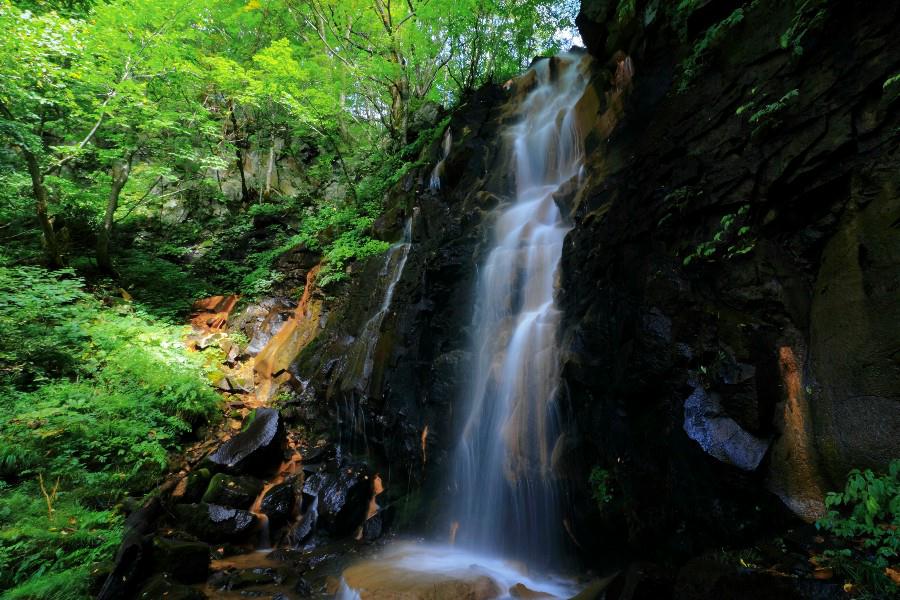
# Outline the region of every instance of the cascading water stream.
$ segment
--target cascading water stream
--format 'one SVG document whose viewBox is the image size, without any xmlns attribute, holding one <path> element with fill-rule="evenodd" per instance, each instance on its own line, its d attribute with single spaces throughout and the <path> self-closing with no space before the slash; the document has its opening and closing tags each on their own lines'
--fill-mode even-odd
<svg viewBox="0 0 900 600">
<path fill-rule="evenodd" d="M 513 557 L 531 566 L 548 566 L 561 552 L 564 533 L 560 496 L 551 464 L 555 444 L 559 443 L 562 425 L 557 402 L 560 356 L 558 341 L 560 314 L 554 299 L 558 267 L 568 227 L 553 197 L 582 172 L 583 141 L 577 127 L 576 106 L 588 85 L 589 56 L 573 53 L 535 62 L 529 75 L 535 83 L 520 105 L 521 119 L 507 131 L 514 158 L 516 186 L 514 200 L 497 210 L 490 251 L 478 277 L 472 330 L 474 365 L 460 405 L 462 431 L 454 457 L 454 489 L 450 509 L 455 546 L 397 544 L 380 559 L 361 563 L 345 571 L 338 599 L 349 600 L 372 597 L 425 597 L 453 581 L 480 587 L 473 597 L 507 598 L 520 595 L 519 585 L 540 597 L 569 597 L 576 591 L 570 582 L 537 577 L 499 556 Z"/>
<path fill-rule="evenodd" d="M 456 540 L 481 551 L 502 552 L 533 561 L 555 555 L 562 534 L 560 500 L 550 463 L 553 447 L 561 431 L 556 399 L 559 380 L 559 349 L 557 343 L 560 314 L 554 302 L 556 273 L 568 230 L 553 195 L 580 172 L 583 153 L 574 110 L 587 85 L 586 57 L 572 54 L 537 62 L 532 68 L 537 82 L 521 106 L 522 119 L 509 131 L 515 157 L 516 191 L 514 201 L 500 210 L 493 233 L 493 246 L 479 276 L 473 329 L 476 333 L 474 376 L 462 409 L 467 414 L 456 456 L 456 492 L 453 513 L 459 528 Z"/>
</svg>

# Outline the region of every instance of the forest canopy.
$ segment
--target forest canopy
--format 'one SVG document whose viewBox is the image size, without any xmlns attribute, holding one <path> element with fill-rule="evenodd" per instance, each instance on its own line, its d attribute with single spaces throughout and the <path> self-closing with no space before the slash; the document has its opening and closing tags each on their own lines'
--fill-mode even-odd
<svg viewBox="0 0 900 600">
<path fill-rule="evenodd" d="M 0 119 L 3 222 L 14 223 L 22 242 L 40 236 L 49 266 L 63 267 L 74 245 L 95 245 L 97 267 L 113 274 L 112 230 L 124 221 L 146 216 L 163 198 L 198 199 L 234 214 L 288 196 L 272 185 L 272 160 L 255 174 L 246 173 L 249 155 L 272 155 L 299 139 L 306 145 L 303 176 L 312 186 L 301 199 L 314 210 L 319 203 L 351 203 L 352 212 L 366 222 L 377 208 L 378 193 L 358 193 L 375 166 L 412 157 L 400 151 L 424 132 L 412 121 L 429 102 L 450 106 L 487 81 L 501 81 L 519 72 L 537 54 L 556 51 L 572 27 L 574 3 L 498 0 L 307 0 L 193 1 L 181 0 L 88 2 L 4 0 L 0 6 L 0 24 L 6 33 L 0 44 Z M 239 178 L 240 194 L 227 194 L 223 178 Z M 339 183 L 345 193 L 322 194 L 324 182 Z M 403 167 L 392 163 L 393 173 L 378 173 L 379 184 Z M 336 229 L 359 226 L 353 218 Z"/>
</svg>

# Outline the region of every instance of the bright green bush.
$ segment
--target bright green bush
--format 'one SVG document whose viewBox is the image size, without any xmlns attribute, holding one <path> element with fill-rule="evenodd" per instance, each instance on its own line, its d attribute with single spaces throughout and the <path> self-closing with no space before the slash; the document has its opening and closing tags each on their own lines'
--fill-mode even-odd
<svg viewBox="0 0 900 600">
<path fill-rule="evenodd" d="M 121 536 L 121 517 L 115 509 L 126 495 L 143 496 L 167 472 L 171 452 L 178 450 L 195 425 L 216 415 L 219 397 L 208 384 L 209 356 L 187 352 L 183 340 L 185 329 L 162 322 L 122 301 L 109 307 L 92 296 L 70 270 L 52 273 L 35 267 L 0 267 L 0 559 L 0 589 L 9 589 L 10 598 L 85 598 L 93 563 L 111 559 Z"/>
<path fill-rule="evenodd" d="M 829 493 L 826 497 L 827 514 L 816 523 L 818 528 L 836 537 L 843 544 L 840 548 L 826 551 L 824 556 L 829 565 L 847 579 L 863 588 L 863 593 L 876 597 L 889 597 L 900 592 L 885 574 L 885 568 L 891 565 L 896 567 L 900 553 L 900 469 L 900 460 L 893 460 L 887 474 L 876 474 L 872 471 L 855 469 L 850 472 L 843 491 Z"/>
</svg>

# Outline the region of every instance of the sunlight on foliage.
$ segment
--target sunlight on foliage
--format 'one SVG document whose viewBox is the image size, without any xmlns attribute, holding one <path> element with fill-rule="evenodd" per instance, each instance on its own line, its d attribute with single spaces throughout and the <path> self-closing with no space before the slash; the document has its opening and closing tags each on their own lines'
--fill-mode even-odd
<svg viewBox="0 0 900 600">
<path fill-rule="evenodd" d="M 56 597 L 84 597 L 91 563 L 110 559 L 121 534 L 121 519 L 114 507 L 128 494 L 141 495 L 155 485 L 168 468 L 170 452 L 177 450 L 194 426 L 217 415 L 218 397 L 207 384 L 204 375 L 210 369 L 203 354 L 187 352 L 183 342 L 184 328 L 163 324 L 124 303 L 106 308 L 85 291 L 83 282 L 70 271 L 51 273 L 35 267 L 0 267 L 0 331 L 0 401 L 3 417 L 0 430 L 0 587 L 13 588 L 12 597 L 33 597 L 37 589 Z M 58 492 L 50 510 L 39 485 L 58 481 Z"/>
</svg>

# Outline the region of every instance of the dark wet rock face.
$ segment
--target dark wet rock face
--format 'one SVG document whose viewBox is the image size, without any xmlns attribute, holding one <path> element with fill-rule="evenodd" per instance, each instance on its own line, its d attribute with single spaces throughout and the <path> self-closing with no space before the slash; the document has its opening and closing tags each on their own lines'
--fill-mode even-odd
<svg viewBox="0 0 900 600">
<path fill-rule="evenodd" d="M 277 410 L 269 408 L 256 409 L 242 431 L 230 439 L 204 460 L 204 464 L 215 470 L 221 470 L 236 474 L 251 473 L 262 475 L 271 472 L 282 462 L 285 436 L 284 426 Z"/>
<path fill-rule="evenodd" d="M 572 429 L 569 433 L 574 532 L 589 553 L 603 553 L 591 540 L 625 539 L 637 554 L 684 558 L 720 542 L 738 543 L 801 518 L 810 520 L 822 514 L 824 491 L 838 489 L 851 467 L 885 468 L 890 458 L 900 456 L 900 371 L 897 367 L 896 340 L 900 338 L 900 228 L 900 117 L 900 88 L 883 87 L 900 62 L 900 4 L 829 3 L 822 20 L 804 39 L 802 56 L 780 48 L 778 40 L 794 23 L 796 5 L 765 0 L 745 6 L 743 20 L 707 51 L 697 76 L 685 80 L 681 65 L 707 29 L 728 16 L 734 3 L 698 3 L 681 24 L 670 21 L 661 3 L 636 3 L 635 15 L 616 18 L 617 1 L 584 0 L 578 22 L 589 49 L 609 70 L 608 83 L 599 81 L 600 97 L 614 85 L 615 52 L 630 54 L 635 74 L 622 119 L 607 136 L 588 135 L 587 175 L 581 193 L 567 203 L 574 223 L 562 256 L 559 303 L 564 315 L 564 381 Z M 606 469 L 615 485 L 618 508 L 602 516 L 593 509 L 587 479 L 594 465 Z M 743 586 L 739 577 L 726 586 Z"/>
<path fill-rule="evenodd" d="M 316 473 L 307 478 L 303 490 L 304 494 L 315 496 L 318 525 L 326 531 L 336 536 L 349 535 L 363 524 L 372 494 L 372 482 L 365 468 L 349 466 L 331 472 L 323 470 Z"/>
<path fill-rule="evenodd" d="M 488 86 L 474 94 L 449 122 L 454 136 L 439 192 L 428 190 L 429 172 L 442 153 L 439 138 L 430 150 L 434 162 L 406 177 L 391 191 L 387 212 L 374 227 L 385 239 L 398 240 L 407 219 L 412 218 L 412 246 L 375 340 L 357 338 L 371 317 L 378 311 L 385 297 L 384 256 L 354 266 L 353 278 L 330 313 L 322 333 L 301 354 L 292 370 L 298 380 L 311 382 L 306 390 L 285 412 L 321 427 L 322 435 L 341 444 L 342 451 L 369 457 L 388 490 L 415 489 L 423 485 L 438 486 L 446 470 L 445 458 L 456 436 L 450 415 L 457 398 L 469 343 L 473 288 L 485 238 L 489 212 L 512 187 L 507 149 L 502 146 L 499 128 L 506 115 L 501 110 L 509 95 L 501 87 Z M 417 525 L 429 522 L 440 511 L 431 505 L 427 502 L 418 503 Z M 372 341 L 370 373 L 365 377 L 364 360 L 350 361 L 349 357 L 364 355 L 366 341 Z"/>
<path fill-rule="evenodd" d="M 274 486 L 266 492 L 261 502 L 260 511 L 268 516 L 271 528 L 279 528 L 286 524 L 292 516 L 295 503 L 295 484 L 292 480 Z"/>
<path fill-rule="evenodd" d="M 201 539 L 211 542 L 234 541 L 241 541 L 254 531 L 257 519 L 253 514 L 245 510 L 234 509 L 212 504 L 175 505 L 174 509 L 178 522 L 185 530 Z"/>
</svg>

